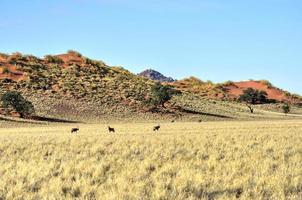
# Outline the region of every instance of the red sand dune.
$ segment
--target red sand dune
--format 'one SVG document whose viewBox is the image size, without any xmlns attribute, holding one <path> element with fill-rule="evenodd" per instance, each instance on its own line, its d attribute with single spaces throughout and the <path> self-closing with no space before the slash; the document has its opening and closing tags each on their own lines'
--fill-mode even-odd
<svg viewBox="0 0 302 200">
<path fill-rule="evenodd" d="M 16 66 L 5 63 L 0 63 L 0 79 L 5 79 L 5 78 L 13 80 L 19 82 L 17 81 L 27 80 L 28 77 L 27 77 L 26 73 L 23 72 L 16 69 Z M 7 68 L 8 72 L 4 73 L 3 72 L 5 68 L 6 70 Z"/>
<path fill-rule="evenodd" d="M 173 82 L 174 83 L 166 83 L 173 86 L 182 91 L 191 92 L 195 94 L 204 96 L 209 98 L 218 99 L 227 99 L 234 100 L 238 98 L 243 92 L 245 90 L 249 88 L 253 88 L 258 90 L 265 91 L 267 94 L 268 99 L 279 101 L 285 101 L 293 103 L 302 103 L 301 99 L 292 95 L 287 92 L 273 86 L 269 82 L 264 80 L 260 81 L 251 81 L 231 82 L 223 84 L 213 84 L 210 82 L 205 82 L 193 77 L 189 78 Z"/>
<path fill-rule="evenodd" d="M 69 66 L 70 63 L 75 63 L 80 65 L 84 63 L 84 62 L 83 58 L 78 55 L 77 53 L 69 52 L 69 53 L 57 55 L 55 56 L 62 59 L 64 63 L 64 67 Z"/>
<path fill-rule="evenodd" d="M 268 95 L 269 100 L 270 99 L 274 99 L 280 101 L 288 99 L 283 91 L 274 87 L 270 87 L 264 83 L 260 81 L 244 81 L 240 82 L 234 82 L 234 83 L 224 87 L 227 91 L 227 93 L 236 98 L 240 96 L 246 88 L 253 88 L 259 90 L 265 91 Z"/>
<path fill-rule="evenodd" d="M 6 78 L 15 81 L 19 82 L 17 81 L 27 80 L 28 78 L 28 76 L 23 72 L 16 69 L 16 66 L 9 64 L 7 58 L 0 56 L 0 79 L 4 79 Z M 67 67 L 71 65 L 72 64 L 84 65 L 84 60 L 78 53 L 74 52 L 69 52 L 65 54 L 56 55 L 58 56 L 55 56 L 62 59 L 64 63 L 63 63 L 62 67 Z M 4 71 L 4 70 L 9 70 L 5 72 Z"/>
</svg>

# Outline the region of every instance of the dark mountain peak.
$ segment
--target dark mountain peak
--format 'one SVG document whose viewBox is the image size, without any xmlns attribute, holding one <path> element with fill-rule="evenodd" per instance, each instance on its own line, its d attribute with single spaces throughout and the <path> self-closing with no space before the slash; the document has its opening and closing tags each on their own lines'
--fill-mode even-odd
<svg viewBox="0 0 302 200">
<path fill-rule="evenodd" d="M 152 80 L 163 82 L 174 82 L 175 80 L 173 78 L 164 76 L 164 75 L 159 72 L 152 69 L 148 69 L 138 74 L 139 76 L 143 76 Z"/>
</svg>

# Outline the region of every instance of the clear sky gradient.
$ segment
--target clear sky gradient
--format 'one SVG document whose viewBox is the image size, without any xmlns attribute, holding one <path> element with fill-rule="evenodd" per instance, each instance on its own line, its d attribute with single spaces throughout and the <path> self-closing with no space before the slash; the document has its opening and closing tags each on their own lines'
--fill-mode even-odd
<svg viewBox="0 0 302 200">
<path fill-rule="evenodd" d="M 204 80 L 211 80 L 215 82 L 221 82 L 229 80 L 266 79 L 271 81 L 274 85 L 302 95 L 302 0 L 296 0 L 0 0 L 0 52 L 9 53 L 18 51 L 27 54 L 33 54 L 39 56 L 62 53 L 70 49 L 76 50 L 89 57 L 102 60 L 108 64 L 122 66 L 131 71 L 137 73 L 147 68 L 153 68 L 167 75 L 180 79 L 192 75 Z"/>
</svg>

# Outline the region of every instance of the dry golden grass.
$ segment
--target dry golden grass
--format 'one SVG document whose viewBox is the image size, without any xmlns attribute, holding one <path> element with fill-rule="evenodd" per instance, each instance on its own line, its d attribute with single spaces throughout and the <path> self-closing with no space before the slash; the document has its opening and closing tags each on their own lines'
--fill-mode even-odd
<svg viewBox="0 0 302 200">
<path fill-rule="evenodd" d="M 0 129 L 0 199 L 110 199 L 114 200 L 125 199 L 177 200 L 188 199 L 282 199 L 302 200 L 302 121 L 272 121 L 270 122 L 219 122 L 197 123 L 171 123 L 161 124 L 162 128 L 157 135 L 152 132 L 153 124 L 148 123 L 132 124 L 117 124 L 112 126 L 116 128 L 117 134 L 108 134 L 105 125 L 79 125 L 81 131 L 76 135 L 69 134 L 71 126 L 14 128 Z"/>
</svg>

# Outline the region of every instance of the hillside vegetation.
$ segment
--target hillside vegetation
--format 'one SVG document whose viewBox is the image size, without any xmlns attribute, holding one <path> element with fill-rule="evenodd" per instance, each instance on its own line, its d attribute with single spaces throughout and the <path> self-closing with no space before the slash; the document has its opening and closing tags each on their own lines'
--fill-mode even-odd
<svg viewBox="0 0 302 200">
<path fill-rule="evenodd" d="M 266 92 L 268 99 L 274 100 L 278 102 L 287 102 L 293 104 L 301 105 L 302 101 L 302 97 L 300 95 L 292 94 L 288 92 L 278 88 L 274 86 L 269 82 L 265 80 L 256 81 L 252 80 L 248 81 L 236 82 L 228 81 L 224 83 L 220 83 L 216 84 L 210 81 L 205 82 L 195 77 L 192 77 L 173 82 L 168 84 L 182 91 L 186 91 L 190 93 L 196 94 L 203 97 L 207 97 L 212 99 L 229 100 L 236 100 L 242 94 L 245 89 L 251 88 Z"/>
<path fill-rule="evenodd" d="M 101 101 L 106 103 L 118 101 L 119 102 L 126 101 L 130 104 L 136 102 L 141 101 L 147 93 L 150 83 L 148 80 L 134 75 L 125 69 L 117 67 L 109 67 L 101 61 L 94 61 L 82 56 L 75 52 L 70 52 L 66 54 L 55 56 L 46 56 L 44 60 L 31 56 L 24 56 L 19 54 L 15 54 L 8 57 L 6 63 L 2 63 L 2 69 L 8 69 L 8 74 L 14 74 L 17 69 L 22 75 L 23 79 L 10 76 L 1 79 L 1 88 L 21 90 L 24 94 L 33 92 L 49 96 L 50 97 L 62 97 L 66 98 L 70 97 L 80 99 Z"/>
<path fill-rule="evenodd" d="M 22 92 L 23 95 L 33 101 L 39 112 L 47 112 L 47 110 L 58 110 L 58 112 L 71 111 L 76 104 L 77 112 L 85 111 L 87 113 L 91 112 L 96 115 L 103 110 L 108 113 L 121 111 L 124 113 L 126 109 L 129 113 L 141 109 L 143 101 L 148 97 L 150 88 L 153 83 L 147 79 L 133 74 L 126 70 L 120 67 L 110 67 L 100 61 L 91 60 L 74 51 L 70 51 L 66 54 L 51 56 L 47 56 L 43 59 L 19 54 L 7 55 L 2 55 L 0 62 L 0 67 L 2 71 L 0 78 L 1 93 L 10 90 L 16 90 Z M 57 105 L 62 108 L 56 108 Z"/>
<path fill-rule="evenodd" d="M 37 115 L 42 116 L 74 120 L 91 121 L 133 120 L 137 121 L 154 120 L 168 120 L 175 119 L 188 121 L 193 120 L 251 119 L 259 117 L 264 118 L 276 118 L 261 111 L 267 108 L 258 106 L 258 110 L 255 115 L 250 115 L 247 111 L 244 105 L 240 104 L 235 101 L 244 89 L 250 86 L 267 91 L 269 98 L 274 98 L 279 101 L 289 102 L 295 104 L 302 102 L 300 97 L 283 91 L 274 87 L 267 82 L 263 81 L 243 82 L 237 83 L 229 82 L 222 84 L 215 84 L 209 81 L 205 82 L 193 77 L 186 79 L 169 83 L 163 83 L 171 85 L 180 92 L 169 101 L 166 109 L 161 109 L 156 112 L 151 112 L 150 107 L 147 103 L 150 98 L 150 91 L 155 82 L 152 80 L 134 74 L 120 67 L 115 67 L 109 66 L 101 61 L 92 60 L 74 51 L 69 51 L 65 54 L 55 55 L 47 55 L 43 59 L 30 55 L 24 55 L 17 53 L 10 55 L 0 54 L 0 96 L 7 91 L 19 91 L 28 100 L 32 102 L 35 108 Z M 300 107 L 294 107 L 295 113 L 301 113 Z M 270 106 L 268 110 L 280 112 L 273 106 Z M 0 115 L 5 113 L 0 107 Z M 11 111 L 11 115 L 18 115 Z"/>
</svg>

